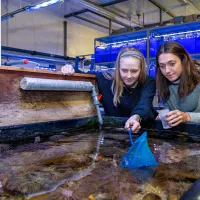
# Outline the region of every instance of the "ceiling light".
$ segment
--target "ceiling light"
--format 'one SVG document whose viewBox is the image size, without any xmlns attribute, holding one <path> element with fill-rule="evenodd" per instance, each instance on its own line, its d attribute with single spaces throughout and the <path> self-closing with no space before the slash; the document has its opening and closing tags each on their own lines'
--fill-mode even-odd
<svg viewBox="0 0 200 200">
<path fill-rule="evenodd" d="M 33 6 L 28 7 L 26 10 L 29 11 L 35 10 L 49 6 L 58 2 L 64 1 L 62 0 L 50 0 L 48 1 L 47 1 L 37 4 Z"/>
</svg>

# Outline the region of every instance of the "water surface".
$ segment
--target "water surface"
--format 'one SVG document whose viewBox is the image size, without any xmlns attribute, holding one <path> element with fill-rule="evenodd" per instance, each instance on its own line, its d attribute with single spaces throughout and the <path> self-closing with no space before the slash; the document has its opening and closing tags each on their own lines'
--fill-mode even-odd
<svg viewBox="0 0 200 200">
<path fill-rule="evenodd" d="M 181 142 L 177 140 L 173 142 L 169 140 L 166 141 L 159 139 L 148 138 L 149 145 L 159 164 L 157 168 L 125 169 L 120 168 L 121 157 L 126 153 L 130 145 L 128 133 L 114 129 L 102 130 L 100 134 L 97 130 L 74 131 L 72 133 L 66 132 L 62 132 L 48 138 L 38 138 L 26 144 L 0 144 L 0 200 L 23 200 L 27 199 L 36 200 L 95 200 L 141 200 L 150 199 L 177 200 L 200 175 L 200 144 Z M 138 137 L 134 135 L 134 140 Z"/>
</svg>

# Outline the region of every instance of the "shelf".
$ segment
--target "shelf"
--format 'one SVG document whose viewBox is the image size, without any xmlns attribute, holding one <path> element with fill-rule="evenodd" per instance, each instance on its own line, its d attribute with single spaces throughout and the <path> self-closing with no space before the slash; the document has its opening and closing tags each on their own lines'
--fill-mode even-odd
<svg viewBox="0 0 200 200">
<path fill-rule="evenodd" d="M 50 58 L 39 57 L 23 55 L 16 54 L 6 53 L 1 53 L 1 57 L 6 58 L 19 59 L 27 59 L 31 61 L 44 63 L 53 64 L 51 63 L 56 64 L 64 65 L 70 62 L 66 60 L 65 60 Z"/>
<path fill-rule="evenodd" d="M 141 30 L 143 31 L 132 32 L 116 35 L 108 36 L 106 37 L 96 38 L 95 41 L 106 43 L 119 42 L 129 40 L 139 39 L 146 38 L 147 36 L 147 31 L 145 30 Z"/>
<path fill-rule="evenodd" d="M 25 73 L 25 72 L 29 73 L 40 74 L 44 74 L 57 75 L 62 76 L 63 79 L 68 79 L 68 76 L 64 76 L 62 73 L 57 71 L 43 70 L 31 68 L 27 68 L 12 66 L 0 66 L 0 69 L 1 73 L 8 71 L 16 73 Z M 80 77 L 91 78 L 95 78 L 95 75 L 91 74 L 83 74 L 79 73 L 75 73 L 71 76 L 76 77 Z"/>
<path fill-rule="evenodd" d="M 172 33 L 185 32 L 186 30 L 191 31 L 200 30 L 200 21 L 196 21 L 196 22 L 183 23 L 183 24 L 172 25 L 161 27 L 154 28 L 150 29 L 150 35 L 154 34 L 155 35 L 171 34 Z M 106 43 L 120 42 L 130 40 L 138 39 L 147 38 L 147 30 L 141 30 L 143 31 L 139 31 L 126 33 L 115 35 L 98 38 L 95 39 L 95 41 Z"/>
<path fill-rule="evenodd" d="M 103 62 L 95 63 L 95 65 L 104 65 L 115 64 L 116 61 L 111 61 L 109 62 Z"/>
<path fill-rule="evenodd" d="M 169 34 L 181 32 L 191 31 L 200 30 L 200 22 L 196 21 L 198 22 L 183 23 L 183 24 L 172 25 L 161 27 L 150 29 L 150 35 L 154 34 L 157 35 Z"/>
<path fill-rule="evenodd" d="M 145 41 L 149 40 L 149 43 L 145 44 L 147 45 L 145 50 L 145 54 L 146 52 L 150 54 L 150 56 L 155 56 L 158 49 L 160 45 L 164 43 L 164 41 L 168 38 L 164 36 L 171 35 L 180 35 L 180 37 L 177 37 L 177 41 L 188 51 L 193 59 L 200 59 L 200 53 L 192 53 L 196 51 L 200 48 L 200 40 L 199 36 L 200 30 L 200 21 L 195 21 L 197 22 L 192 22 L 172 25 L 160 27 L 156 27 L 149 29 L 133 32 L 126 33 L 98 38 L 95 39 L 95 45 L 97 45 L 96 41 L 101 42 L 107 44 L 111 43 L 110 47 L 111 45 L 112 47 L 112 43 L 123 42 L 123 41 L 127 44 L 130 40 L 130 44 L 133 40 L 141 39 Z M 115 61 L 111 61 L 107 62 L 103 62 L 95 63 L 95 65 L 104 66 L 109 68 L 114 66 Z M 157 57 L 149 57 L 151 58 L 146 58 L 146 62 L 149 64 L 153 61 L 154 63 L 156 58 Z M 103 55 L 103 56 L 112 54 L 112 49 L 106 49 L 105 51 L 105 55 Z M 138 44 L 138 48 L 139 50 L 141 48 L 143 53 L 143 41 L 139 40 L 138 43 L 141 41 L 141 46 L 140 48 L 140 44 Z M 181 35 L 186 33 L 190 33 L 188 34 L 187 35 L 187 40 L 184 40 Z M 171 39 L 176 41 L 176 37 L 172 37 Z M 153 41 L 157 38 L 159 38 L 158 41 Z M 188 39 L 191 35 L 193 39 Z M 153 50 L 149 48 L 152 46 Z M 191 42 L 187 42 L 191 40 L 193 41 Z M 101 60 L 105 60 L 107 59 L 103 59 Z M 198 33 L 195 32 L 198 31 Z"/>
<path fill-rule="evenodd" d="M 190 54 L 191 57 L 199 57 L 200 59 L 200 53 L 196 53 L 198 54 Z M 157 58 L 155 57 L 150 57 L 149 60 L 155 60 Z"/>
<path fill-rule="evenodd" d="M 196 54 L 189 54 L 193 57 L 199 57 L 200 59 L 200 53 Z"/>
</svg>

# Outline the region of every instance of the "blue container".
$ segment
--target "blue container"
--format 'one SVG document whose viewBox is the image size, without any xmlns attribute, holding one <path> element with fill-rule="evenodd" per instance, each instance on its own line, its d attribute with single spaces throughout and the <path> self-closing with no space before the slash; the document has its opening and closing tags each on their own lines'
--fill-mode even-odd
<svg viewBox="0 0 200 200">
<path fill-rule="evenodd" d="M 146 40 L 144 41 L 139 41 L 135 42 L 137 41 L 131 42 L 128 43 L 128 47 L 132 47 L 137 49 L 143 53 L 144 57 L 146 57 L 146 51 L 147 53 L 146 48 Z"/>
<path fill-rule="evenodd" d="M 136 46 L 136 50 L 137 49 L 142 52 L 143 55 L 146 59 L 147 53 L 147 51 L 146 40 L 144 41 L 138 41 Z"/>
<path fill-rule="evenodd" d="M 128 45 L 128 47 L 132 48 L 136 48 L 137 50 L 137 43 L 135 42 L 130 42 L 126 45 Z"/>
<path fill-rule="evenodd" d="M 193 38 L 180 38 L 175 41 L 177 42 L 183 46 L 187 51 L 188 53 L 193 54 L 195 53 L 195 37 L 191 37 Z"/>
<path fill-rule="evenodd" d="M 106 55 L 106 62 L 110 62 L 111 60 L 111 47 L 112 46 L 108 45 L 106 47 L 106 53 L 105 51 Z"/>
<path fill-rule="evenodd" d="M 49 64 L 49 68 L 48 69 L 52 71 L 56 71 L 56 65 Z"/>
<path fill-rule="evenodd" d="M 157 52 L 159 48 L 164 42 L 164 40 L 160 38 L 160 39 L 151 38 L 150 41 L 150 57 L 156 57 Z"/>
<path fill-rule="evenodd" d="M 97 46 L 95 49 L 95 63 L 105 62 L 109 62 L 110 60 L 110 45 L 106 45 L 108 46 Z"/>
<path fill-rule="evenodd" d="M 200 35 L 199 35 L 194 39 L 196 40 L 195 45 L 195 53 L 200 53 Z"/>
<path fill-rule="evenodd" d="M 116 61 L 119 51 L 123 48 L 127 47 L 127 44 L 125 43 L 122 43 L 118 44 L 112 44 L 110 50 L 111 54 L 110 55 L 110 61 Z"/>
<path fill-rule="evenodd" d="M 105 53 L 105 47 L 97 46 L 95 48 L 95 61 L 96 63 L 103 62 L 104 62 L 105 58 L 104 59 Z"/>
<path fill-rule="evenodd" d="M 154 62 L 151 62 L 149 68 L 149 76 L 154 77 L 155 79 L 156 73 L 156 67 Z"/>
</svg>

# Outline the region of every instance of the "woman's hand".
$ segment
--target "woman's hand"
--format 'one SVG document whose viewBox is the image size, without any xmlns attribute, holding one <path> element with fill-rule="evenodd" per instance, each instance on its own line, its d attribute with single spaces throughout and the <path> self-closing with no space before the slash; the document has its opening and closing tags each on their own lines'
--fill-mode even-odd
<svg viewBox="0 0 200 200">
<path fill-rule="evenodd" d="M 181 123 L 190 121 L 190 115 L 187 113 L 177 110 L 173 110 L 173 111 L 168 112 L 166 116 L 166 122 L 172 127 L 179 125 Z"/>
<path fill-rule="evenodd" d="M 61 71 L 63 75 L 68 75 L 69 76 L 74 74 L 75 72 L 75 71 L 72 65 L 67 64 L 61 68 Z"/>
<path fill-rule="evenodd" d="M 125 124 L 125 128 L 128 132 L 130 128 L 131 125 L 132 127 L 132 132 L 135 133 L 136 133 L 140 130 L 141 126 L 139 121 L 141 120 L 138 119 L 138 115 L 134 115 L 130 117 Z"/>
<path fill-rule="evenodd" d="M 156 118 L 156 120 L 161 120 L 160 114 L 158 114 Z"/>
</svg>

